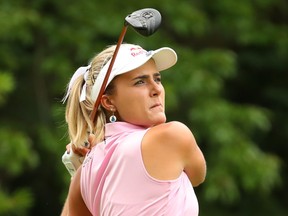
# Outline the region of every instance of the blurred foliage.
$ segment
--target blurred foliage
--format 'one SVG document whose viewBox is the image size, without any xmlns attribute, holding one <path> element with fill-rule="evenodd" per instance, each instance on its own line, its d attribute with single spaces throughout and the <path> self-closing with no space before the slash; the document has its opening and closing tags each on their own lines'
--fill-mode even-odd
<svg viewBox="0 0 288 216">
<path fill-rule="evenodd" d="M 12 74 L 6 73 L 0 73 L 0 84 L 1 82 L 0 91 L 0 106 L 3 102 L 4 104 L 6 94 L 7 94 L 13 90 L 14 88 L 14 81 L 11 75 Z"/>
<path fill-rule="evenodd" d="M 3 175 L 6 171 L 7 175 L 16 176 L 20 174 L 24 170 L 28 167 L 33 167 L 37 164 L 38 160 L 37 155 L 31 147 L 31 143 L 28 137 L 22 133 L 0 127 L 0 135 L 1 141 L 0 146 L 1 150 L 0 155 L 0 169 L 6 170 L 1 172 Z M 8 163 L 9 165 L 9 169 L 5 169 Z"/>
<path fill-rule="evenodd" d="M 26 189 L 20 189 L 16 191 L 16 192 L 12 194 L 5 194 L 1 188 L 0 195 L 0 204 L 1 202 L 0 209 L 0 215 L 20 216 L 30 215 L 28 214 L 27 213 L 27 208 L 31 207 L 33 203 L 33 199 L 30 190 Z"/>
<path fill-rule="evenodd" d="M 197 0 L 135 1 L 110 1 L 98 2 L 90 0 L 77 1 L 37 0 L 1 0 L 0 5 L 0 145 L 0 215 L 59 215 L 68 189 L 69 175 L 60 161 L 68 141 L 64 117 L 64 106 L 60 102 L 69 78 L 78 67 L 86 64 L 94 54 L 117 41 L 126 15 L 140 8 L 151 7 L 158 9 L 162 15 L 162 26 L 151 38 L 144 38 L 129 28 L 125 37 L 125 42 L 137 43 L 149 50 L 164 46 L 169 46 L 176 50 L 179 58 L 176 66 L 163 73 L 163 80 L 166 90 L 167 119 L 183 121 L 191 128 L 207 160 L 208 171 L 206 183 L 195 189 L 200 202 L 200 215 L 280 215 L 287 215 L 288 190 L 287 181 L 288 102 L 287 98 L 288 62 L 288 3 L 284 0 L 256 0 L 252 1 L 210 0 L 201 1 Z"/>
</svg>

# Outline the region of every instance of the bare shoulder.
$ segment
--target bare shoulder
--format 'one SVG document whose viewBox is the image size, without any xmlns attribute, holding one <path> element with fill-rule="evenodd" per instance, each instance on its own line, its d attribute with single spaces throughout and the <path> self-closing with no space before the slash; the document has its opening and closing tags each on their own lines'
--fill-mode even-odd
<svg viewBox="0 0 288 216">
<path fill-rule="evenodd" d="M 176 121 L 171 121 L 173 122 L 170 122 L 158 125 L 152 128 L 151 128 L 147 134 L 147 136 L 151 136 L 152 139 L 165 142 L 167 144 L 171 143 L 172 145 L 176 145 L 179 147 L 188 147 L 195 142 L 196 142 L 192 133 L 190 129 L 184 124 L 180 122 Z"/>
<path fill-rule="evenodd" d="M 149 129 L 143 138 L 142 143 L 142 154 L 145 167 L 149 174 L 155 178 L 163 180 L 172 179 L 176 179 L 181 173 L 185 167 L 186 162 L 188 157 L 187 152 L 191 152 L 191 148 L 196 145 L 193 135 L 190 130 L 187 126 L 179 122 L 174 121 L 172 122 L 166 123 L 155 126 Z"/>
<path fill-rule="evenodd" d="M 184 124 L 178 121 L 172 121 L 170 122 L 169 122 L 157 125 L 152 128 L 154 131 L 154 129 L 156 130 L 160 129 L 163 130 L 168 130 L 171 129 L 169 130 L 173 129 L 172 130 L 176 129 L 180 130 L 187 129 L 189 130 L 187 126 Z"/>
<path fill-rule="evenodd" d="M 166 123 L 155 126 L 148 130 L 143 138 L 142 145 L 142 151 L 144 164 L 149 174 L 158 179 L 176 179 L 184 170 L 194 187 L 200 184 L 204 181 L 206 174 L 206 164 L 205 159 L 190 129 L 184 124 L 180 122 L 174 121 L 172 122 Z"/>
</svg>

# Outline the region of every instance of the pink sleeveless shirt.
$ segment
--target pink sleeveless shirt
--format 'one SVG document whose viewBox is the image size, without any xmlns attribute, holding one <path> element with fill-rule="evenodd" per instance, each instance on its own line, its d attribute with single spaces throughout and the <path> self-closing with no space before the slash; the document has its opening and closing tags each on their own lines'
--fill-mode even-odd
<svg viewBox="0 0 288 216">
<path fill-rule="evenodd" d="M 107 123 L 105 130 L 105 141 L 98 144 L 88 153 L 82 165 L 81 180 L 81 192 L 85 203 L 92 214 L 96 216 L 178 216 L 193 216 L 198 215 L 198 202 L 192 186 L 187 176 L 184 172 L 175 180 L 158 180 L 150 176 L 146 170 L 142 159 L 141 148 L 141 142 L 143 137 L 148 129 L 123 122 Z"/>
</svg>

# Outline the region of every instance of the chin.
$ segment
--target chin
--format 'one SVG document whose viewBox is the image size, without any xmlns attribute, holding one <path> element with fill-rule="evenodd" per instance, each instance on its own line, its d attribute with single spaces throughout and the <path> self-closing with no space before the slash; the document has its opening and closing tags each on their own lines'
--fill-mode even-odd
<svg viewBox="0 0 288 216">
<path fill-rule="evenodd" d="M 164 114 L 164 116 L 156 118 L 153 119 L 153 126 L 165 123 L 166 121 L 166 117 Z"/>
<path fill-rule="evenodd" d="M 130 121 L 128 120 L 126 121 L 133 124 L 138 125 L 145 127 L 151 127 L 157 125 L 162 124 L 166 122 L 166 117 L 165 113 L 161 113 L 163 114 L 151 116 L 146 118 L 141 118 L 141 120 L 139 119 L 135 121 L 135 119 L 130 119 Z"/>
</svg>

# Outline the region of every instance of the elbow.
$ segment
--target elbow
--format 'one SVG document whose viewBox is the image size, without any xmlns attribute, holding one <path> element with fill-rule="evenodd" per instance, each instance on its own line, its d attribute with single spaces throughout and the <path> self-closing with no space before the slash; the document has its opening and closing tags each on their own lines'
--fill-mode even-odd
<svg viewBox="0 0 288 216">
<path fill-rule="evenodd" d="M 191 181 L 193 187 L 198 187 L 200 185 L 205 181 L 205 177 L 202 178 L 196 179 L 195 179 Z"/>
<path fill-rule="evenodd" d="M 196 176 L 194 173 L 192 175 L 188 175 L 189 178 L 191 182 L 193 187 L 196 187 L 203 183 L 204 183 L 204 182 L 206 178 L 206 165 L 201 168 L 203 169 L 198 170 L 198 171 Z"/>
</svg>

